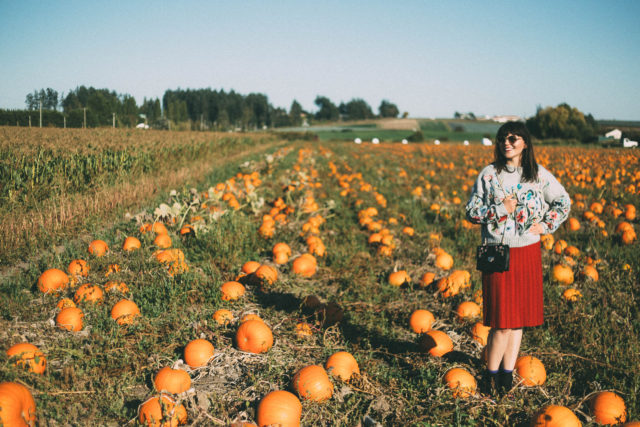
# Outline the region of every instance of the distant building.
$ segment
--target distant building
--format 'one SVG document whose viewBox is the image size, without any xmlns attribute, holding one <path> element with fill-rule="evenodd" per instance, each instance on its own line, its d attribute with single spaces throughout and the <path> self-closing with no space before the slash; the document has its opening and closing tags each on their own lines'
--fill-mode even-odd
<svg viewBox="0 0 640 427">
<path fill-rule="evenodd" d="M 512 115 L 501 115 L 499 116 L 493 116 L 491 120 L 498 123 L 505 123 L 511 121 L 519 121 L 523 123 L 524 119 L 518 116 Z"/>
</svg>

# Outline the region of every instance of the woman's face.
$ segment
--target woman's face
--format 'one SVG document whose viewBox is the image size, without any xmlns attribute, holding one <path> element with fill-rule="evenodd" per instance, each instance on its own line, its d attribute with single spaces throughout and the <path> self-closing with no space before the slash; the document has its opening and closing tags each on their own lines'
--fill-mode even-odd
<svg viewBox="0 0 640 427">
<path fill-rule="evenodd" d="M 500 144 L 500 149 L 507 160 L 507 164 L 514 166 L 520 166 L 521 160 L 522 151 L 526 148 L 526 144 L 524 140 L 521 136 L 510 134 L 508 134 L 505 139 L 504 143 Z"/>
</svg>

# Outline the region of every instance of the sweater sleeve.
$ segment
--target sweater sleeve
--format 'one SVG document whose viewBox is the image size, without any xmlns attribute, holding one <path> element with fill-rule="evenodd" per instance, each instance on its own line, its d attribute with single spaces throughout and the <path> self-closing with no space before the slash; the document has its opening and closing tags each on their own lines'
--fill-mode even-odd
<svg viewBox="0 0 640 427">
<path fill-rule="evenodd" d="M 502 202 L 495 203 L 495 198 L 491 184 L 495 176 L 495 170 L 487 166 L 479 175 L 474 185 L 471 196 L 466 206 L 466 213 L 467 219 L 473 223 L 480 224 L 486 224 L 493 223 L 496 225 L 500 224 L 508 218 L 508 212 Z"/>
<path fill-rule="evenodd" d="M 543 183 L 543 194 L 545 201 L 549 206 L 543 217 L 542 223 L 546 228 L 548 233 L 552 233 L 556 231 L 564 221 L 568 218 L 571 204 L 570 196 L 560 182 L 549 172 L 545 169 L 541 167 L 541 176 Z"/>
</svg>

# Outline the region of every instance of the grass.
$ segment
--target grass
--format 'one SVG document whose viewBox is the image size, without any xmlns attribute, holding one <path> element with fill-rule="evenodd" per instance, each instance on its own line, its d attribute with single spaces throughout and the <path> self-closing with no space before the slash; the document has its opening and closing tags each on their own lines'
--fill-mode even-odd
<svg viewBox="0 0 640 427">
<path fill-rule="evenodd" d="M 238 150 L 197 182 L 163 188 L 138 208 L 138 220 L 94 212 L 74 239 L 60 240 L 56 250 L 42 250 L 38 258 L 28 259 L 23 272 L 4 276 L 0 285 L 0 342 L 11 344 L 25 340 L 35 344 L 47 355 L 48 367 L 43 376 L 16 369 L 0 351 L 0 381 L 20 381 L 34 393 L 40 421 L 50 424 L 125 424 L 135 419 L 138 406 L 154 393 L 152 379 L 158 370 L 181 359 L 184 347 L 191 339 L 204 338 L 213 342 L 217 355 L 205 368 L 190 370 L 193 390 L 179 397 L 186 407 L 191 425 L 228 425 L 234 421 L 256 421 L 257 402 L 270 390 L 290 389 L 294 372 L 309 364 L 322 364 L 334 351 L 347 350 L 357 358 L 362 374 L 347 384 L 333 378 L 334 396 L 326 403 L 303 402 L 302 425 L 357 425 L 367 417 L 384 425 L 527 425 L 538 408 L 550 403 L 566 405 L 587 425 L 592 424 L 588 397 L 598 390 L 614 390 L 626 400 L 630 420 L 640 418 L 640 383 L 633 373 L 640 364 L 640 320 L 637 301 L 638 244 L 620 245 L 613 229 L 619 220 L 604 214 L 606 238 L 598 227 L 582 219 L 583 208 L 575 207 L 571 215 L 581 220 L 582 228 L 575 233 L 563 228 L 554 234 L 599 260 L 600 281 L 592 283 L 576 274 L 576 285 L 584 298 L 572 304 L 561 299 L 563 288 L 549 280 L 548 271 L 563 257 L 545 250 L 545 325 L 525 331 L 522 352 L 542 359 L 547 371 L 547 382 L 539 388 L 516 387 L 511 399 L 496 401 L 480 394 L 468 399 L 453 399 L 441 378 L 451 367 L 463 367 L 478 376 L 481 371 L 480 346 L 468 333 L 474 321 L 460 321 L 454 312 L 459 302 L 471 299 L 481 282 L 473 261 L 479 230 L 463 228 L 464 208 L 452 200 L 457 194 L 464 204 L 477 169 L 489 161 L 492 151 L 478 146 L 416 144 L 356 145 L 351 143 L 297 141 L 263 146 L 265 151 Z M 583 196 L 586 206 L 603 197 L 610 203 L 638 205 L 638 194 L 624 191 L 639 169 L 637 154 L 619 150 L 586 150 L 579 147 L 541 147 L 539 160 L 559 177 L 575 200 Z M 76 334 L 60 330 L 53 325 L 58 298 L 73 295 L 72 288 L 60 296 L 42 295 L 35 286 L 38 276 L 49 267 L 64 268 L 75 258 L 87 259 L 92 269 L 85 281 L 103 286 L 107 280 L 122 280 L 132 291 L 127 297 L 138 303 L 143 316 L 130 327 L 119 327 L 109 316 L 110 307 L 124 295 L 108 294 L 99 306 L 82 305 L 86 329 Z M 290 244 L 294 257 L 308 251 L 302 225 L 316 213 L 326 218 L 318 232 L 327 249 L 313 278 L 301 278 L 292 273 L 291 262 L 278 267 L 279 280 L 265 289 L 246 281 L 247 294 L 238 301 L 221 301 L 220 284 L 237 277 L 244 262 L 253 259 L 271 265 L 271 247 L 280 241 Z M 218 326 L 211 316 L 219 308 L 231 309 L 237 321 L 244 313 L 256 312 L 272 327 L 276 343 L 267 354 L 253 355 L 236 351 L 233 338 L 237 324 Z M 456 269 L 467 269 L 473 277 L 470 289 L 446 299 L 433 286 L 422 288 L 416 282 L 428 270 L 441 277 L 449 273 L 434 266 L 433 248 L 436 244 L 454 256 Z M 440 359 L 421 352 L 417 336 L 407 328 L 408 317 L 416 308 L 429 309 L 438 319 L 434 327 L 447 332 L 454 342 L 454 352 Z M 159 219 L 166 221 L 174 246 L 184 252 L 190 271 L 172 277 L 154 259 L 153 235 L 140 233 L 139 224 Z M 382 256 L 367 241 L 371 232 L 358 224 L 358 212 L 367 207 L 377 207 L 378 217 L 393 234 L 396 247 L 389 258 Z M 293 210 L 271 240 L 257 233 L 263 217 L 280 196 Z M 343 319 L 331 323 L 303 302 L 310 294 L 339 308 Z M 103 258 L 92 258 L 85 251 L 93 238 L 105 239 L 112 250 Z M 240 209 L 234 210 L 211 189 L 224 182 L 240 201 Z M 182 205 L 176 222 L 152 214 L 159 203 Z M 414 281 L 400 288 L 389 286 L 387 276 L 396 269 L 406 269 Z M 130 254 L 119 250 L 125 236 L 138 236 L 143 248 Z M 252 192 L 245 191 L 239 174 L 257 173 L 261 181 Z M 297 337 L 294 326 L 301 321 L 310 322 L 315 333 L 310 337 Z M 183 217 L 195 227 L 196 234 L 180 238 L 178 226 Z M 318 212 L 303 213 L 304 200 L 312 194 L 318 205 Z M 610 171 L 601 188 L 584 177 L 603 177 Z M 121 265 L 121 271 L 105 277 L 110 264 Z M 406 225 L 415 228 L 414 237 L 401 232 Z M 424 190 L 420 197 L 410 194 L 418 185 Z M 437 213 L 430 209 L 435 201 L 442 207 Z M 441 236 L 438 243 L 429 236 L 434 232 Z M 585 258 L 579 258 L 575 271 L 579 271 Z"/>
</svg>

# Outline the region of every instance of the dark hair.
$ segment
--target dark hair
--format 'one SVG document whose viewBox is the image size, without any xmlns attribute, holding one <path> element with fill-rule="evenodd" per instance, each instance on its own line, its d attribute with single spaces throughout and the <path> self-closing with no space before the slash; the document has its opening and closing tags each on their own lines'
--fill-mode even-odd
<svg viewBox="0 0 640 427">
<path fill-rule="evenodd" d="M 524 123 L 515 121 L 504 123 L 497 131 L 494 150 L 494 166 L 498 173 L 506 169 L 506 164 L 507 160 L 501 149 L 501 145 L 505 143 L 506 137 L 510 134 L 522 137 L 526 145 L 522 152 L 521 159 L 521 165 L 523 169 L 522 176 L 522 181 L 529 182 L 537 181 L 538 169 L 538 165 L 535 158 L 532 138 Z"/>
</svg>

